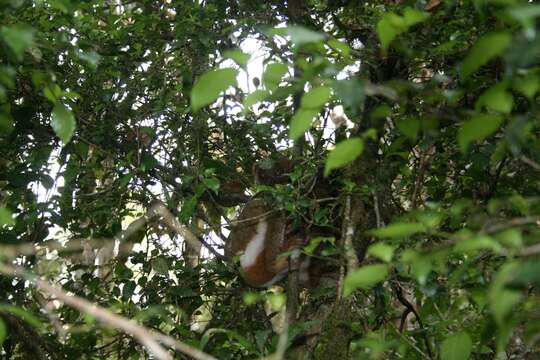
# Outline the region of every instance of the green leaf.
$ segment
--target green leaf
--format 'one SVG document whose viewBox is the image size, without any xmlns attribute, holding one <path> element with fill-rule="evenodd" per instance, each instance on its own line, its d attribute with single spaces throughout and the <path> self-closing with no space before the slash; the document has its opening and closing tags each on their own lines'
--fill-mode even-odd
<svg viewBox="0 0 540 360">
<path fill-rule="evenodd" d="M 223 329 L 213 328 L 206 331 L 202 337 L 199 345 L 200 349 L 204 349 L 204 348 L 209 341 L 211 336 L 214 334 L 219 334 L 221 333 L 226 334 L 230 341 L 235 341 L 241 348 L 245 349 L 249 352 L 255 351 L 255 348 L 246 338 L 234 331 Z"/>
<path fill-rule="evenodd" d="M 538 76 L 532 74 L 524 77 L 517 78 L 513 85 L 514 88 L 525 96 L 529 99 L 532 100 L 537 92 L 539 91 L 540 87 L 540 80 Z"/>
<path fill-rule="evenodd" d="M 260 294 L 255 292 L 244 292 L 243 294 L 243 298 L 244 304 L 248 305 L 249 306 L 257 303 L 262 298 Z"/>
<path fill-rule="evenodd" d="M 531 286 L 531 285 L 536 287 L 540 286 L 540 262 L 536 260 L 530 261 L 525 261 L 519 265 L 512 275 L 512 279 L 509 280 L 510 286 L 518 285 L 523 287 L 523 288 Z"/>
<path fill-rule="evenodd" d="M 14 127 L 14 122 L 12 117 L 10 113 L 6 111 L 1 111 L 0 109 L 0 134 L 9 134 L 13 131 Z"/>
<path fill-rule="evenodd" d="M 76 123 L 72 112 L 61 103 L 57 103 L 54 107 L 51 117 L 51 123 L 52 127 L 56 134 L 61 140 L 65 144 L 67 144 L 71 138 L 74 132 L 76 125 Z"/>
<path fill-rule="evenodd" d="M 408 28 L 417 24 L 425 20 L 430 16 L 427 12 L 420 11 L 416 9 L 410 7 L 406 7 L 403 13 L 403 16 L 404 22 L 407 27 Z"/>
<path fill-rule="evenodd" d="M 35 328 L 39 329 L 44 327 L 42 323 L 40 319 L 30 312 L 21 307 L 5 304 L 0 304 L 0 312 L 9 313 L 19 318 Z"/>
<path fill-rule="evenodd" d="M 184 201 L 184 202 L 179 215 L 180 220 L 183 222 L 187 221 L 194 213 L 196 209 L 198 203 L 198 199 L 196 196 L 192 196 Z"/>
<path fill-rule="evenodd" d="M 407 118 L 409 119 L 404 119 L 397 122 L 397 126 L 400 131 L 407 137 L 413 140 L 417 140 L 416 139 L 420 130 L 421 126 L 420 120 L 417 118 Z"/>
<path fill-rule="evenodd" d="M 380 242 L 369 246 L 367 253 L 370 255 L 378 258 L 385 262 L 390 262 L 393 256 L 395 247 L 390 245 Z"/>
<path fill-rule="evenodd" d="M 362 289 L 367 289 L 376 284 L 385 280 L 388 274 L 389 270 L 388 265 L 384 264 L 374 264 L 372 265 L 367 265 L 357 269 L 346 276 L 344 283 L 344 296 L 348 296 L 355 290 L 359 288 Z"/>
<path fill-rule="evenodd" d="M 374 119 L 383 119 L 391 115 L 392 114 L 392 110 L 387 104 L 383 104 L 378 106 L 371 112 L 370 116 Z"/>
<path fill-rule="evenodd" d="M 335 97 L 341 101 L 345 107 L 351 111 L 354 116 L 359 109 L 363 106 L 365 97 L 365 93 L 363 83 L 362 83 L 356 79 L 351 79 L 349 80 L 343 80 L 335 81 L 332 86 L 335 93 Z"/>
<path fill-rule="evenodd" d="M 492 250 L 497 252 L 501 250 L 501 246 L 492 238 L 488 236 L 482 235 L 481 236 L 477 236 L 469 239 L 458 241 L 454 247 L 454 251 L 463 253 L 472 252 L 480 250 Z"/>
<path fill-rule="evenodd" d="M 305 253 L 309 255 L 315 254 L 314 253 L 319 246 L 320 244 L 325 242 L 329 244 L 329 245 L 333 245 L 335 242 L 335 238 L 333 237 L 323 237 L 320 236 L 310 239 L 308 245 L 304 246 L 303 251 Z"/>
<path fill-rule="evenodd" d="M 114 271 L 117 277 L 124 280 L 129 280 L 133 278 L 133 271 L 127 267 L 124 263 L 119 263 L 115 265 Z"/>
<path fill-rule="evenodd" d="M 286 302 L 286 298 L 285 294 L 279 293 L 270 293 L 266 294 L 266 299 L 268 302 L 270 306 L 273 311 L 278 311 L 284 306 Z"/>
<path fill-rule="evenodd" d="M 68 13 L 72 5 L 70 1 L 71 0 L 49 0 L 48 3 L 49 4 L 53 7 L 52 8 L 62 11 L 64 13 Z"/>
<path fill-rule="evenodd" d="M 163 275 L 167 275 L 169 270 L 169 263 L 166 258 L 165 258 L 161 256 L 151 260 L 152 269 L 158 273 Z"/>
<path fill-rule="evenodd" d="M 461 65 L 461 74 L 463 79 L 465 79 L 493 58 L 501 54 L 507 47 L 510 44 L 511 38 L 510 34 L 503 32 L 494 32 L 483 36 L 477 41 Z"/>
<path fill-rule="evenodd" d="M 205 178 L 203 181 L 206 187 L 213 191 L 215 193 L 217 193 L 220 187 L 220 183 L 218 179 L 216 178 Z"/>
<path fill-rule="evenodd" d="M 15 25 L 11 27 L 3 26 L 0 30 L 0 37 L 2 37 L 5 43 L 10 47 L 14 54 L 17 60 L 21 61 L 26 50 L 33 46 L 34 42 L 34 30 L 26 26 L 20 25 Z"/>
<path fill-rule="evenodd" d="M 402 261 L 407 264 L 411 267 L 411 272 L 416 278 L 420 285 L 425 285 L 429 274 L 431 273 L 433 267 L 433 263 L 429 256 L 424 255 L 412 250 L 405 250 L 402 254 Z"/>
<path fill-rule="evenodd" d="M 93 51 L 83 52 L 85 51 L 79 51 L 81 52 L 76 52 L 76 54 L 80 59 L 88 64 L 92 69 L 96 69 L 101 59 L 101 57 L 97 52 Z"/>
<path fill-rule="evenodd" d="M 522 295 L 519 291 L 500 288 L 490 292 L 490 308 L 497 323 L 497 324 L 502 325 L 504 322 L 506 317 L 514 308 L 516 304 L 518 304 L 522 297 Z"/>
<path fill-rule="evenodd" d="M 350 48 L 348 44 L 344 42 L 340 41 L 336 39 L 329 39 L 327 43 L 331 48 L 335 50 L 343 56 L 348 57 L 350 53 Z"/>
<path fill-rule="evenodd" d="M 496 238 L 498 242 L 508 247 L 516 249 L 520 249 L 523 245 L 523 240 L 521 232 L 519 229 L 508 229 L 496 234 Z"/>
<path fill-rule="evenodd" d="M 506 91 L 506 83 L 500 83 L 493 86 L 489 89 L 484 92 L 478 99 L 476 103 L 476 108 L 478 112 L 484 106 L 489 109 L 499 112 L 507 114 L 511 112 L 513 105 L 513 98 L 512 94 Z"/>
<path fill-rule="evenodd" d="M 130 299 L 133 295 L 135 291 L 137 285 L 136 284 L 134 281 L 127 281 L 124 285 L 122 289 L 122 297 L 125 299 Z"/>
<path fill-rule="evenodd" d="M 157 166 L 159 165 L 159 161 L 153 156 L 149 153 L 145 152 L 142 156 L 140 167 L 140 169 L 144 172 L 148 172 L 148 171 L 153 169 Z"/>
<path fill-rule="evenodd" d="M 405 8 L 403 17 L 393 13 L 387 13 L 383 15 L 381 19 L 377 24 L 376 30 L 383 48 L 387 49 L 390 44 L 398 35 L 407 31 L 412 26 L 425 20 L 430 15 L 426 13 L 412 8 Z"/>
<path fill-rule="evenodd" d="M 234 61 L 241 67 L 245 70 L 247 68 L 247 64 L 250 58 L 250 55 L 245 53 L 240 50 L 236 49 L 238 50 L 229 50 L 224 52 L 223 54 L 224 58 L 228 58 L 233 60 Z"/>
<path fill-rule="evenodd" d="M 483 140 L 495 132 L 500 126 L 503 120 L 500 116 L 489 114 L 481 114 L 474 117 L 470 120 L 462 125 L 462 126 L 458 131 L 457 138 L 459 146 L 462 152 L 465 152 L 470 144 L 475 141 Z"/>
<path fill-rule="evenodd" d="M 536 18 L 540 16 L 540 4 L 533 4 L 529 3 L 529 4 L 521 6 L 515 6 L 510 8 L 509 12 L 512 17 L 518 21 L 521 22 L 524 27 L 528 29 L 534 28 L 534 23 Z"/>
<path fill-rule="evenodd" d="M 291 37 L 291 41 L 296 45 L 300 45 L 308 43 L 319 42 L 325 40 L 325 35 L 308 29 L 304 27 L 300 26 L 289 26 L 287 30 L 288 35 Z"/>
<path fill-rule="evenodd" d="M 425 225 L 418 223 L 394 223 L 385 227 L 377 229 L 371 230 L 370 233 L 378 237 L 388 238 L 399 237 L 405 237 L 413 235 L 425 231 Z"/>
<path fill-rule="evenodd" d="M 324 173 L 326 177 L 332 170 L 342 167 L 355 160 L 363 152 L 364 146 L 364 141 L 360 138 L 352 138 L 343 141 L 337 144 L 334 149 L 330 152 L 326 161 Z"/>
<path fill-rule="evenodd" d="M 304 132 L 310 128 L 313 120 L 315 116 L 319 113 L 319 109 L 305 109 L 301 108 L 296 111 L 291 120 L 290 124 L 289 135 L 290 139 L 295 140 L 304 134 Z"/>
<path fill-rule="evenodd" d="M 262 77 L 263 82 L 267 89 L 271 91 L 275 90 L 279 85 L 283 76 L 287 73 L 288 69 L 288 65 L 281 63 L 271 63 L 267 65 Z"/>
<path fill-rule="evenodd" d="M 221 93 L 231 86 L 236 85 L 236 80 L 237 72 L 235 69 L 228 68 L 224 69 L 217 69 L 207 72 L 200 77 L 193 87 L 191 94 L 191 103 L 193 111 L 197 111 L 203 107 L 212 103 L 216 100 Z"/>
<path fill-rule="evenodd" d="M 364 356 L 357 357 L 357 359 L 385 359 L 384 354 L 390 350 L 394 346 L 391 340 L 388 339 L 387 334 L 379 330 L 377 331 L 370 331 L 365 334 L 365 336 L 358 340 L 354 340 L 352 344 L 356 348 L 360 347 L 365 348 L 369 351 L 369 356 L 364 357 Z"/>
<path fill-rule="evenodd" d="M 320 87 L 316 87 L 310 90 L 301 97 L 300 107 L 306 109 L 321 109 L 329 100 L 331 96 L 331 89 L 327 87 L 322 86 Z"/>
<path fill-rule="evenodd" d="M 423 224 L 426 228 L 427 229 L 434 229 L 438 227 L 443 219 L 443 215 L 442 214 L 431 211 L 424 211 L 426 212 L 419 213 L 416 217 L 419 222 Z"/>
<path fill-rule="evenodd" d="M 0 207 L 0 226 L 5 225 L 6 225 L 10 226 L 15 225 L 15 220 L 13 219 L 12 212 L 8 209 L 4 207 Z"/>
<path fill-rule="evenodd" d="M 59 98 L 63 95 L 63 92 L 61 88 L 56 84 L 50 84 L 43 89 L 43 93 L 46 98 L 53 103 L 57 103 Z"/>
<path fill-rule="evenodd" d="M 7 328 L 3 320 L 0 317 L 0 346 L 1 348 L 8 334 L 7 332 Z"/>
<path fill-rule="evenodd" d="M 384 14 L 377 24 L 376 31 L 382 46 L 385 49 L 387 49 L 394 38 L 404 31 L 401 17 L 396 14 L 392 13 Z"/>
<path fill-rule="evenodd" d="M 470 358 L 472 347 L 472 341 L 469 335 L 465 332 L 461 332 L 452 335 L 446 339 L 444 341 L 441 346 L 441 360 L 466 360 Z"/>
<path fill-rule="evenodd" d="M 257 102 L 260 102 L 264 100 L 269 96 L 269 92 L 265 90 L 262 90 L 258 89 L 260 90 L 256 90 L 245 97 L 243 104 L 244 108 L 247 109 Z"/>
</svg>

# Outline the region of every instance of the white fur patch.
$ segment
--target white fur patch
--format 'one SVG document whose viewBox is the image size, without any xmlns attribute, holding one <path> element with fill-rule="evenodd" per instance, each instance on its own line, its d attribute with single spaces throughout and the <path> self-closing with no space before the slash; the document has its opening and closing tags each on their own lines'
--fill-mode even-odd
<svg viewBox="0 0 540 360">
<path fill-rule="evenodd" d="M 244 252 L 240 257 L 240 264 L 242 268 L 247 268 L 255 264 L 256 260 L 259 255 L 264 249 L 267 232 L 268 225 L 266 220 L 262 220 L 257 224 L 256 233 L 254 237 L 250 240 Z"/>
</svg>

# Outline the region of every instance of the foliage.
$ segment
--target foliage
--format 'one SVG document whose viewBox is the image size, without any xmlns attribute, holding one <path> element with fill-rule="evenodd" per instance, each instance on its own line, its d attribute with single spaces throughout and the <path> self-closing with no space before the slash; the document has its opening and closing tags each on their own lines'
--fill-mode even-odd
<svg viewBox="0 0 540 360">
<path fill-rule="evenodd" d="M 271 329 L 286 300 L 280 289 L 249 289 L 220 255 L 231 223 L 248 194 L 263 193 L 299 227 L 323 229 L 338 235 L 316 237 L 303 252 L 348 272 L 344 280 L 334 266 L 333 282 L 303 291 L 297 321 L 288 327 L 287 357 L 405 359 L 527 358 L 540 351 L 540 264 L 540 124 L 539 3 L 523 1 L 371 1 L 302 0 L 257 2 L 228 0 L 190 1 L 0 0 L 0 272 L 0 338 L 2 358 L 115 359 L 148 358 L 147 349 L 127 335 L 55 299 L 34 286 L 35 275 L 89 301 L 221 359 L 263 357 L 280 352 L 280 336 Z M 255 164 L 271 163 L 281 156 L 292 158 L 296 165 L 285 185 L 256 185 L 251 170 Z M 159 200 L 206 246 L 198 250 L 157 219 L 136 222 Z M 361 263 L 357 270 L 349 266 L 350 249 Z M 314 255 L 320 243 L 327 250 Z"/>
</svg>

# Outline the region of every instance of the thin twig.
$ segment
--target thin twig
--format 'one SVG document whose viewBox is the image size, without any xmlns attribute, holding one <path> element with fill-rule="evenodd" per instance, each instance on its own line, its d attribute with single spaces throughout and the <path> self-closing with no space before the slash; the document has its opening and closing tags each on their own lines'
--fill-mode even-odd
<svg viewBox="0 0 540 360">
<path fill-rule="evenodd" d="M 264 218 L 269 215 L 273 213 L 279 212 L 279 210 L 275 209 L 263 213 L 259 215 L 252 217 L 240 220 L 233 220 L 232 223 L 234 225 L 251 221 L 258 220 Z"/>
<path fill-rule="evenodd" d="M 504 156 L 504 157 L 499 163 L 496 168 L 494 176 L 492 178 L 488 196 L 485 198 L 491 198 L 495 193 L 504 167 L 508 158 L 508 156 Z"/>
<path fill-rule="evenodd" d="M 522 155 L 520 159 L 521 159 L 521 161 L 527 164 L 536 170 L 540 171 L 540 164 L 539 164 L 533 160 L 528 157 L 524 155 Z"/>
<path fill-rule="evenodd" d="M 280 360 L 284 359 L 285 354 L 287 347 L 288 340 L 289 334 L 289 325 L 286 314 L 286 307 L 281 310 L 282 314 L 281 315 L 285 318 L 280 335 L 278 341 L 277 347 L 275 353 L 269 356 L 259 359 L 260 360 Z"/>
<path fill-rule="evenodd" d="M 44 249 L 52 250 L 56 250 L 60 252 L 66 252 L 82 250 L 84 246 L 89 246 L 94 249 L 97 248 L 103 248 L 117 240 L 120 242 L 119 254 L 127 253 L 126 249 L 131 248 L 125 240 L 133 235 L 154 217 L 160 217 L 165 225 L 191 245 L 195 246 L 204 245 L 217 259 L 224 260 L 223 255 L 219 254 L 212 246 L 203 239 L 197 236 L 190 230 L 176 219 L 161 201 L 157 201 L 151 207 L 145 215 L 132 222 L 128 227 L 112 239 L 99 239 L 85 240 L 84 243 L 71 242 L 67 245 L 63 245 L 59 243 L 43 245 L 26 244 L 13 246 L 0 246 L 0 255 L 7 257 L 16 257 L 22 255 L 34 254 Z"/>
<path fill-rule="evenodd" d="M 538 243 L 533 245 L 532 245 L 525 248 L 521 250 L 519 254 L 522 256 L 531 256 L 540 253 L 540 243 Z"/>
<path fill-rule="evenodd" d="M 150 208 L 147 213 L 150 218 L 156 217 L 160 217 L 164 224 L 167 226 L 178 235 L 182 237 L 187 243 L 194 247 L 199 247 L 199 240 L 195 234 L 185 226 L 179 223 L 179 222 L 171 213 L 161 201 L 156 201 Z"/>
<path fill-rule="evenodd" d="M 527 217 L 523 217 L 510 219 L 506 221 L 491 225 L 486 226 L 483 230 L 487 233 L 494 233 L 505 229 L 523 225 L 536 224 L 540 226 L 540 216 L 529 216 Z"/>
<path fill-rule="evenodd" d="M 433 145 L 432 147 L 423 152 L 420 156 L 420 162 L 418 166 L 417 172 L 411 202 L 411 209 L 416 209 L 418 205 L 418 199 L 420 195 L 421 189 L 423 185 L 426 171 L 429 165 L 431 160 L 431 156 L 435 154 L 435 148 Z"/>
<path fill-rule="evenodd" d="M 314 202 L 317 203 L 328 202 L 333 201 L 339 199 L 336 197 L 326 197 L 328 198 L 315 199 Z"/>
<path fill-rule="evenodd" d="M 422 330 L 422 335 L 429 358 L 430 359 L 434 359 L 429 340 L 425 332 L 425 328 L 420 316 L 414 306 L 407 300 L 403 294 L 403 290 L 401 286 L 396 282 L 394 282 L 394 289 L 396 293 L 397 297 L 400 302 L 406 309 L 402 316 L 402 322 L 400 325 L 400 332 L 402 332 L 407 315 L 411 312 L 413 313 L 419 325 Z"/>
<path fill-rule="evenodd" d="M 374 203 L 374 210 L 376 218 L 376 224 L 377 228 L 381 228 L 383 225 L 381 218 L 378 199 L 376 191 L 372 191 Z"/>
<path fill-rule="evenodd" d="M 36 291 L 34 293 L 34 297 L 44 311 L 50 322 L 52 323 L 58 337 L 59 338 L 59 342 L 63 344 L 65 339 L 66 333 L 65 329 L 64 329 L 59 317 L 54 311 L 54 306 L 53 302 L 49 300 L 44 298 L 40 292 Z"/>
<path fill-rule="evenodd" d="M 203 239 L 197 236 L 190 230 L 184 225 L 179 222 L 171 213 L 165 206 L 162 202 L 156 202 L 151 208 L 148 212 L 149 215 L 160 216 L 164 223 L 173 231 L 178 235 L 182 237 L 186 242 L 195 248 L 201 244 L 207 248 L 217 259 L 224 260 L 223 255 L 219 254 L 214 248 Z"/>
<path fill-rule="evenodd" d="M 417 346 L 413 343 L 411 342 L 409 338 L 402 333 L 396 328 L 394 324 L 391 324 L 391 325 L 396 333 L 415 350 L 424 358 L 430 360 L 432 359 Z"/>
<path fill-rule="evenodd" d="M 66 291 L 22 270 L 7 266 L 0 266 L 0 273 L 12 276 L 20 276 L 34 283 L 38 289 L 63 302 L 67 305 L 78 310 L 94 317 L 107 326 L 124 332 L 132 336 L 152 354 L 156 359 L 163 360 L 172 360 L 173 356 L 158 342 L 162 342 L 191 357 L 198 360 L 216 360 L 215 358 L 185 343 L 163 334 L 162 334 L 138 324 L 132 320 L 119 315 L 77 296 L 68 294 Z"/>
</svg>

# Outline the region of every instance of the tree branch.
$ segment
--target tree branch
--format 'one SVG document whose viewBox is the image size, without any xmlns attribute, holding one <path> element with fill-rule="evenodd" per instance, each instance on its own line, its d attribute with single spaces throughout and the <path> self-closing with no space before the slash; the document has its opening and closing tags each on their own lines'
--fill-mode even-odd
<svg viewBox="0 0 540 360">
<path fill-rule="evenodd" d="M 158 342 L 161 342 L 197 360 L 216 360 L 215 358 L 185 343 L 166 335 L 147 328 L 130 319 L 123 317 L 80 297 L 68 294 L 66 291 L 22 270 L 7 266 L 0 266 L 0 272 L 7 275 L 14 276 L 20 276 L 34 283 L 38 289 L 49 295 L 54 297 L 71 307 L 94 317 L 107 326 L 121 331 L 132 336 L 152 354 L 156 359 L 163 360 L 172 360 L 173 356 Z"/>
</svg>

